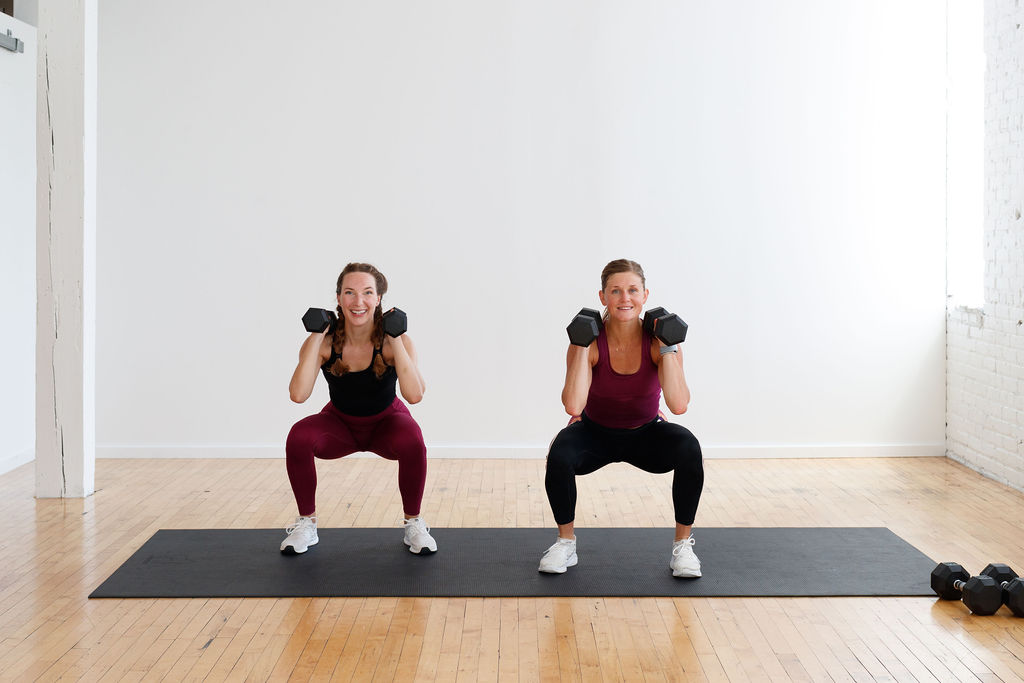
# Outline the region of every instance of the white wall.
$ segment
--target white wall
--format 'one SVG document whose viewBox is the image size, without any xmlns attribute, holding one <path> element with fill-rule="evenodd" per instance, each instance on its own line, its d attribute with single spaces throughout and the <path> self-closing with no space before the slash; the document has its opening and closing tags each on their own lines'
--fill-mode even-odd
<svg viewBox="0 0 1024 683">
<path fill-rule="evenodd" d="M 323 382 L 307 405 L 290 405 L 286 388 L 304 334 L 298 319 L 307 306 L 331 306 L 335 275 L 348 260 L 374 261 L 393 282 L 386 302 L 406 309 L 429 391 L 414 409 L 433 455 L 540 455 L 566 418 L 559 403 L 568 319 L 582 306 L 597 306 L 598 272 L 609 259 L 629 256 L 645 265 L 653 304 L 680 312 L 692 327 L 684 350 L 694 402 L 680 421 L 698 434 L 709 456 L 942 454 L 944 431 L 944 12 L 929 0 L 734 2 L 307 2 L 291 17 L 272 3 L 104 1 L 100 11 L 97 455 L 280 455 L 289 425 L 327 401 Z"/>
<path fill-rule="evenodd" d="M 26 45 L 23 53 L 15 53 L 0 48 L 0 146 L 0 315 L 3 331 L 0 335 L 0 438 L 0 474 L 31 461 L 34 454 L 35 422 L 35 333 L 36 325 L 35 288 L 36 230 L 35 194 L 36 152 L 35 142 L 36 30 L 16 19 L 0 13 L 0 34 L 9 31 Z"/>
<path fill-rule="evenodd" d="M 1024 21 L 1024 9 L 1011 0 L 989 0 L 985 1 L 984 44 L 987 66 L 985 77 L 984 305 L 982 309 L 956 308 L 950 311 L 948 327 L 948 417 L 947 440 L 949 456 L 991 477 L 1024 491 L 1024 217 L 1024 102 L 1020 96 L 1024 78 L 1020 66 L 1024 57 L 1024 39 L 1019 28 Z"/>
</svg>

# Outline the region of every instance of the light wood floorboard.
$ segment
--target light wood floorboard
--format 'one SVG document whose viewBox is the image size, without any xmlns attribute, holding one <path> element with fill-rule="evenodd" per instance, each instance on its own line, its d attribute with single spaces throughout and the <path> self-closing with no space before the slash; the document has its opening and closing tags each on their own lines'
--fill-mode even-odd
<svg viewBox="0 0 1024 683">
<path fill-rule="evenodd" d="M 961 603 L 921 598 L 847 598 L 503 599 L 443 598 L 88 600 L 87 595 L 159 528 L 282 528 L 296 515 L 282 460 L 125 460 L 98 460 L 95 495 L 83 500 L 35 500 L 32 464 L 0 476 L 0 553 L 0 681 L 431 681 L 1024 681 L 1024 622 L 1003 609 L 993 617 L 972 617 Z M 1024 496 L 944 458 L 706 461 L 706 485 L 695 530 L 699 556 L 701 526 L 886 526 L 936 560 L 956 560 L 974 572 L 996 560 L 1024 570 Z M 543 489 L 542 460 L 431 460 L 422 514 L 436 527 L 548 527 L 555 531 Z M 401 508 L 394 463 L 369 457 L 318 464 L 320 527 L 388 527 L 400 543 Z M 650 475 L 624 465 L 613 465 L 579 480 L 579 526 L 672 526 L 670 475 Z M 850 548 L 850 562 L 872 563 L 871 548 Z"/>
</svg>

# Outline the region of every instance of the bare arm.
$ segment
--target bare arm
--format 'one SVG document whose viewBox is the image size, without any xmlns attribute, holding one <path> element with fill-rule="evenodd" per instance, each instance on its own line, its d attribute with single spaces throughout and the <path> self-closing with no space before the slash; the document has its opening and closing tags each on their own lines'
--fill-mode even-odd
<svg viewBox="0 0 1024 683">
<path fill-rule="evenodd" d="M 660 353 L 661 340 L 655 339 L 652 344 L 651 351 L 652 357 L 658 366 L 658 374 L 666 405 L 673 414 L 679 415 L 687 411 L 690 398 L 690 391 L 685 379 L 681 346 L 677 345 L 676 351 L 664 354 Z"/>
<path fill-rule="evenodd" d="M 422 398 L 425 391 L 425 383 L 418 367 L 416 351 L 411 339 L 407 334 L 403 334 L 398 339 L 385 335 L 386 343 L 390 349 L 396 371 L 398 376 L 399 388 L 403 398 L 410 404 L 418 403 Z"/>
<path fill-rule="evenodd" d="M 330 356 L 330 342 L 326 340 L 326 333 L 311 333 L 300 349 L 298 364 L 293 373 L 289 386 L 290 397 L 293 402 L 302 403 L 308 399 L 312 392 L 321 365 Z"/>
<path fill-rule="evenodd" d="M 592 368 L 597 359 L 597 346 L 596 341 L 586 348 L 570 344 L 567 353 L 567 366 L 565 382 L 561 398 L 566 411 L 569 415 L 576 416 L 581 414 L 586 405 L 592 379 Z"/>
</svg>

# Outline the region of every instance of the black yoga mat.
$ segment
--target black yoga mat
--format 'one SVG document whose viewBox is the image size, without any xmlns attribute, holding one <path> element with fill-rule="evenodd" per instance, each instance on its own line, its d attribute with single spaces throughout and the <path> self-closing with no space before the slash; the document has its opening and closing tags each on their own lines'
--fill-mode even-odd
<svg viewBox="0 0 1024 683">
<path fill-rule="evenodd" d="M 326 528 L 318 530 L 320 542 L 303 555 L 285 556 L 278 551 L 285 534 L 279 529 L 160 530 L 89 596 L 95 598 L 216 597 L 348 597 L 371 596 L 475 597 L 528 596 L 931 596 L 929 576 L 936 563 L 886 528 L 696 528 L 694 549 L 702 563 L 703 578 L 674 579 L 669 568 L 673 530 L 657 528 L 577 528 L 578 565 L 557 576 L 537 572 L 540 557 L 557 535 L 551 528 L 436 528 L 431 531 L 440 549 L 434 555 L 416 556 L 407 551 L 400 528 Z"/>
</svg>

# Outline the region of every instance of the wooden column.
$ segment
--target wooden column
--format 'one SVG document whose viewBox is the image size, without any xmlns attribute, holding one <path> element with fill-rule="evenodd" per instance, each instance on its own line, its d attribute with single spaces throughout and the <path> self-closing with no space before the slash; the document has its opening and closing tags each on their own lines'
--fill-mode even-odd
<svg viewBox="0 0 1024 683">
<path fill-rule="evenodd" d="M 96 206 L 97 0 L 40 0 L 38 6 L 37 248 L 36 435 L 36 496 L 41 497 L 86 497 L 94 492 L 95 448 L 95 254 Z"/>
</svg>

